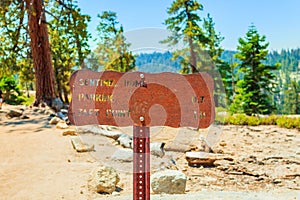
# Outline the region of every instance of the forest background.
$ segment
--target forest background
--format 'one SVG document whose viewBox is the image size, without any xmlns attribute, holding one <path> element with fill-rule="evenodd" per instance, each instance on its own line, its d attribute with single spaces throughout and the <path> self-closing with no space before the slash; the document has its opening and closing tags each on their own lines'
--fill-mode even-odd
<svg viewBox="0 0 300 200">
<path fill-rule="evenodd" d="M 122 22 L 118 20 L 118 13 L 110 10 L 99 12 L 97 18 L 96 37 L 92 35 L 88 28 L 92 17 L 83 13 L 78 2 L 71 0 L 1 0 L 0 5 L 0 79 L 0 87 L 5 93 L 5 102 L 15 104 L 34 102 L 37 105 L 43 101 L 50 105 L 57 98 L 68 105 L 70 98 L 69 78 L 74 70 L 87 68 L 95 71 L 108 70 L 113 70 L 126 72 L 136 70 L 154 73 L 168 71 L 185 74 L 203 71 L 213 74 L 217 72 L 221 76 L 215 76 L 215 100 L 218 108 L 223 108 L 231 113 L 244 113 L 248 115 L 263 114 L 300 114 L 299 96 L 300 74 L 300 48 L 286 49 L 269 51 L 268 36 L 262 35 L 254 24 L 247 24 L 248 30 L 245 35 L 239 38 L 236 50 L 227 50 L 222 47 L 223 35 L 216 30 L 213 18 L 199 0 L 174 0 L 168 7 L 166 11 L 166 17 L 162 22 L 169 34 L 160 42 L 170 47 L 176 47 L 173 51 L 148 52 L 133 52 L 127 39 Z M 36 91 L 35 96 L 30 95 L 31 90 Z"/>
</svg>

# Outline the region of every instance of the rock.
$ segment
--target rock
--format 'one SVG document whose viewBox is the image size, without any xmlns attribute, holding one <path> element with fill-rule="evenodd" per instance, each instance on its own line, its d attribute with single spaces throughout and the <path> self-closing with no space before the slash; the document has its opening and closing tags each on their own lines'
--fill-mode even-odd
<svg viewBox="0 0 300 200">
<path fill-rule="evenodd" d="M 61 109 L 60 111 L 63 115 L 67 115 L 68 114 L 68 110 L 66 109 Z"/>
<path fill-rule="evenodd" d="M 186 159 L 188 162 L 189 166 L 214 166 L 214 162 L 217 160 L 227 160 L 232 161 L 233 159 L 229 157 L 227 157 L 221 154 L 208 153 L 204 152 L 186 152 Z"/>
<path fill-rule="evenodd" d="M 186 159 L 188 162 L 189 166 L 211 166 L 215 165 L 213 163 L 218 159 L 215 156 L 210 154 L 211 153 L 201 152 L 186 152 Z"/>
<path fill-rule="evenodd" d="M 190 150 L 191 150 L 191 146 L 189 145 L 183 145 L 179 143 L 175 142 L 175 143 L 173 142 L 168 143 L 166 144 L 164 149 L 167 151 L 180 152 L 186 152 Z"/>
<path fill-rule="evenodd" d="M 200 148 L 199 146 L 200 151 L 206 152 L 209 153 L 213 153 L 211 146 L 208 142 L 204 137 L 200 136 L 199 138 L 200 142 Z"/>
<path fill-rule="evenodd" d="M 282 182 L 280 179 L 274 179 L 273 182 L 274 184 L 278 184 Z"/>
<path fill-rule="evenodd" d="M 165 154 L 164 149 L 165 143 L 156 142 L 154 143 L 150 143 L 150 152 L 151 154 L 159 157 L 163 157 Z"/>
<path fill-rule="evenodd" d="M 115 191 L 113 193 L 112 191 L 112 196 L 120 196 L 120 193 Z"/>
<path fill-rule="evenodd" d="M 166 170 L 158 172 L 157 172 L 152 175 L 151 176 L 151 187 L 154 193 L 159 194 L 163 193 L 170 194 L 181 194 L 185 193 L 186 184 L 187 178 L 185 174 L 179 171 L 175 170 Z"/>
<path fill-rule="evenodd" d="M 78 152 L 85 152 L 94 151 L 94 145 L 90 145 L 84 144 L 80 138 L 81 137 L 75 136 L 71 136 L 71 142 L 74 149 Z"/>
<path fill-rule="evenodd" d="M 120 180 L 119 176 L 116 171 L 116 170 L 110 167 L 104 166 L 100 166 L 93 170 L 93 171 L 90 176 L 90 178 L 88 182 L 88 186 L 90 190 L 100 193 L 107 193 L 111 194 L 115 191 L 116 187 L 116 186 Z"/>
<path fill-rule="evenodd" d="M 113 131 L 105 130 L 106 129 L 100 126 L 94 125 L 86 125 L 84 126 L 77 126 L 77 128 L 78 132 L 82 133 L 86 133 L 99 134 L 117 140 L 123 133 L 117 131 Z"/>
<path fill-rule="evenodd" d="M 55 110 L 56 111 L 58 111 L 62 109 L 64 105 L 63 106 L 63 102 L 58 98 L 55 98 L 51 103 L 51 108 Z"/>
<path fill-rule="evenodd" d="M 64 136 L 69 136 L 67 135 L 73 136 L 77 136 L 77 134 L 75 130 L 66 130 L 62 132 L 63 137 Z"/>
<path fill-rule="evenodd" d="M 103 132 L 101 134 L 104 136 L 117 140 L 123 133 L 114 131 L 107 131 L 103 130 Z"/>
<path fill-rule="evenodd" d="M 224 147 L 228 144 L 226 142 L 222 140 L 219 144 L 220 146 Z"/>
<path fill-rule="evenodd" d="M 112 156 L 112 159 L 115 160 L 125 162 L 132 162 L 133 160 L 133 150 L 131 149 L 120 149 L 116 150 Z"/>
<path fill-rule="evenodd" d="M 65 115 L 61 112 L 57 112 L 57 116 L 60 118 L 65 121 L 67 117 L 66 115 Z"/>
<path fill-rule="evenodd" d="M 26 115 L 23 115 L 19 118 L 22 119 L 29 119 L 30 117 Z"/>
<path fill-rule="evenodd" d="M 18 110 L 10 110 L 6 115 L 6 117 L 13 118 L 14 117 L 18 117 L 22 116 L 23 112 L 24 111 Z"/>
<path fill-rule="evenodd" d="M 60 122 L 56 124 L 56 128 L 61 129 L 66 129 L 70 127 L 63 121 L 60 121 Z"/>
<path fill-rule="evenodd" d="M 117 141 L 120 145 L 126 148 L 132 148 L 133 146 L 133 142 L 132 137 L 126 134 L 122 134 L 118 137 Z"/>
<path fill-rule="evenodd" d="M 51 118 L 49 122 L 49 124 L 54 125 L 55 125 L 62 121 L 60 118 L 55 116 L 56 117 Z"/>
</svg>

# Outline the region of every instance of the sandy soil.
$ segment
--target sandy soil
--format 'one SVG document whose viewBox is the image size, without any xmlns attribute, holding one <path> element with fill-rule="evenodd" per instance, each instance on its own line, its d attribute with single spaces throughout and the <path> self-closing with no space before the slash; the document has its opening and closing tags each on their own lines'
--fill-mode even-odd
<svg viewBox="0 0 300 200">
<path fill-rule="evenodd" d="M 298 130 L 291 130 L 270 126 L 249 127 L 241 126 L 224 126 L 221 130 L 202 130 L 198 131 L 186 128 L 177 129 L 162 127 L 155 127 L 151 129 L 151 140 L 166 142 L 166 148 L 174 150 L 165 152 L 167 158 L 172 157 L 176 162 L 176 167 L 188 176 L 186 195 L 161 197 L 154 199 L 198 199 L 197 194 L 205 194 L 212 199 L 221 199 L 218 197 L 237 192 L 234 198 L 238 199 L 242 197 L 247 198 L 246 192 L 257 192 L 263 197 L 267 194 L 276 192 L 274 196 L 280 199 L 296 199 L 300 197 L 300 135 Z M 90 172 L 97 166 L 103 164 L 114 166 L 122 178 L 118 185 L 122 190 L 119 197 L 109 197 L 113 199 L 131 199 L 132 187 L 132 163 L 124 163 L 111 160 L 111 156 L 116 149 L 121 148 L 116 142 L 103 136 L 87 135 L 81 135 L 84 141 L 95 146 L 96 151 L 92 153 L 78 153 L 73 149 L 69 136 L 62 136 L 62 130 L 56 129 L 54 125 L 48 125 L 48 112 L 43 108 L 38 109 L 32 108 L 23 108 L 29 119 L 9 118 L 4 116 L 9 109 L 18 109 L 22 107 L 15 107 L 4 105 L 0 115 L 0 199 L 101 199 L 109 198 L 105 195 L 96 194 L 88 190 L 87 183 Z M 200 135 L 207 138 L 213 145 L 213 151 L 232 157 L 234 161 L 221 161 L 214 167 L 189 167 L 182 151 L 197 146 L 197 142 Z M 117 129 L 131 134 L 131 127 Z M 156 157 L 152 167 L 153 172 L 159 161 Z M 195 198 L 189 198 L 194 194 Z"/>
</svg>

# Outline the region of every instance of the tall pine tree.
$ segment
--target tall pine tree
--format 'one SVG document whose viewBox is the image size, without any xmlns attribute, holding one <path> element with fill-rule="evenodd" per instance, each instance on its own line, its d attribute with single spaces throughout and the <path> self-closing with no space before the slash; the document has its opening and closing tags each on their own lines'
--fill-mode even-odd
<svg viewBox="0 0 300 200">
<path fill-rule="evenodd" d="M 263 36 L 260 36 L 255 26 L 251 24 L 245 38 L 239 38 L 239 44 L 237 48 L 238 53 L 234 56 L 240 60 L 240 65 L 238 71 L 238 75 L 239 79 L 237 82 L 235 92 L 236 94 L 230 109 L 234 113 L 244 113 L 248 115 L 257 114 L 269 114 L 275 109 L 273 104 L 272 95 L 275 83 L 275 75 L 273 71 L 278 69 L 279 65 L 268 65 L 264 64 L 268 52 L 267 48 L 269 44 L 265 42 L 267 37 Z"/>
<path fill-rule="evenodd" d="M 127 72 L 135 69 L 135 59 L 132 53 L 129 49 L 130 44 L 126 42 L 124 34 L 123 26 L 118 24 L 116 12 L 106 11 L 97 16 L 100 18 L 100 22 L 97 28 L 97 32 L 98 30 L 100 40 L 96 49 L 95 55 L 98 59 L 101 65 L 107 70 L 111 70 L 123 72 Z"/>
<path fill-rule="evenodd" d="M 183 49 L 175 52 L 174 59 L 177 59 L 179 57 L 183 58 L 181 62 L 182 66 L 181 72 L 186 74 L 192 72 L 190 73 L 195 73 L 199 71 L 198 61 L 197 56 L 202 54 L 198 52 L 204 49 L 204 45 L 208 43 L 208 40 L 200 23 L 202 20 L 198 13 L 203 10 L 203 5 L 196 0 L 175 0 L 167 11 L 170 16 L 164 22 L 171 34 L 168 38 L 162 41 L 162 43 L 166 43 L 172 46 L 177 45 L 182 39 L 186 48 L 187 45 L 187 49 Z"/>
</svg>

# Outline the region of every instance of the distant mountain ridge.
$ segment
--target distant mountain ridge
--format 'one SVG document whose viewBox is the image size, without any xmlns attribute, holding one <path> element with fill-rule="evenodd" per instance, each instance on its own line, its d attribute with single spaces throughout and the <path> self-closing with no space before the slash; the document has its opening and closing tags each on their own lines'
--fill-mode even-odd
<svg viewBox="0 0 300 200">
<path fill-rule="evenodd" d="M 148 53 L 142 53 L 137 56 L 135 62 L 138 71 L 141 71 L 150 73 L 169 72 L 178 72 L 181 68 L 181 66 L 179 60 L 172 60 L 172 53 L 168 51 L 163 53 L 158 52 Z"/>
<path fill-rule="evenodd" d="M 168 51 L 163 53 L 158 52 L 148 53 L 141 53 L 136 56 L 136 66 L 138 71 L 142 71 L 150 73 L 169 72 L 177 72 L 181 69 L 180 60 L 172 60 L 172 53 Z M 300 61 L 300 48 L 296 49 L 286 50 L 281 50 L 280 52 L 276 51 L 270 51 L 267 57 L 266 63 L 272 65 L 278 62 L 281 64 L 281 69 L 285 71 L 296 72 Z M 234 54 L 238 51 L 226 50 L 221 54 L 221 59 L 229 63 L 238 62 L 238 59 L 234 58 Z"/>
</svg>

